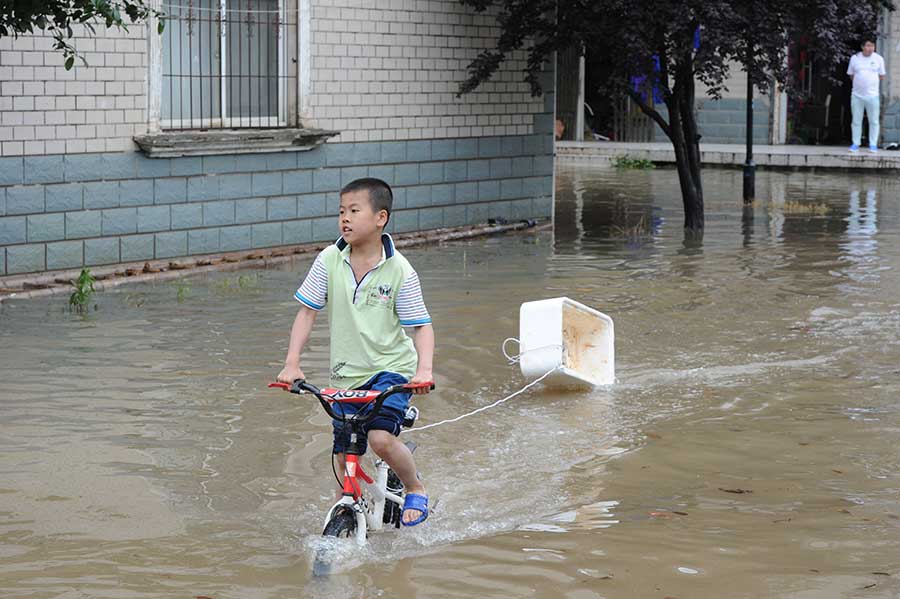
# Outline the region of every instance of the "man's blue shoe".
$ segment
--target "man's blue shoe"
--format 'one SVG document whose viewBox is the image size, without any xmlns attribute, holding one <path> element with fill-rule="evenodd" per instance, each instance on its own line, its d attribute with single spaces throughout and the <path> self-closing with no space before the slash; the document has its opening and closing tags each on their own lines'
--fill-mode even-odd
<svg viewBox="0 0 900 599">
<path fill-rule="evenodd" d="M 872 153 L 877 153 L 878 151 L 878 149 L 876 145 L 872 145 L 869 147 L 869 151 Z"/>
<path fill-rule="evenodd" d="M 859 150 L 859 145 L 855 144 L 852 144 L 849 149 L 849 152 L 858 152 Z"/>
</svg>

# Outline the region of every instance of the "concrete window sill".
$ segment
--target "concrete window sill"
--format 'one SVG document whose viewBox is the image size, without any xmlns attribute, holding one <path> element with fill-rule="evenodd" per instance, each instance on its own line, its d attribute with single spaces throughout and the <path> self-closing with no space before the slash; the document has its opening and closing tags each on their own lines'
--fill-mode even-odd
<svg viewBox="0 0 900 599">
<path fill-rule="evenodd" d="M 234 154 L 291 151 L 306 151 L 316 147 L 340 132 L 318 129 L 296 128 L 280 128 L 276 129 L 212 130 L 161 132 L 134 136 L 134 141 L 149 158 L 168 158 L 190 156 Z"/>
</svg>

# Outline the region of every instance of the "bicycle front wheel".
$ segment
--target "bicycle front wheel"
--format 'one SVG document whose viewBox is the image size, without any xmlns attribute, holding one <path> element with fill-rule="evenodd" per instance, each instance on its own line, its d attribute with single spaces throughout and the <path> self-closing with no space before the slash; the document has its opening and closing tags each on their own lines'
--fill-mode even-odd
<svg viewBox="0 0 900 599">
<path fill-rule="evenodd" d="M 323 530 L 323 536 L 330 537 L 351 539 L 356 536 L 357 526 L 356 516 L 352 509 L 346 506 L 342 506 L 335 511 Z M 316 550 L 313 562 L 313 572 L 315 576 L 327 576 L 331 571 L 333 564 L 339 561 L 340 553 L 333 544 L 320 547 Z"/>
<path fill-rule="evenodd" d="M 323 536 L 330 536 L 340 538 L 352 538 L 356 535 L 357 525 L 356 514 L 348 507 L 344 506 L 335 510 L 334 514 L 325 527 L 323 531 Z"/>
</svg>

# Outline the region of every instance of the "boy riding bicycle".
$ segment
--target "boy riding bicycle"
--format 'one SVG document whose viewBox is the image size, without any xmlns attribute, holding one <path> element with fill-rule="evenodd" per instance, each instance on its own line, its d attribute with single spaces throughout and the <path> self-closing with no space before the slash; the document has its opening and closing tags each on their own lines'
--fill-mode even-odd
<svg viewBox="0 0 900 599">
<path fill-rule="evenodd" d="M 341 237 L 318 255 L 295 297 L 302 305 L 293 323 L 285 365 L 276 380 L 287 383 L 306 378 L 300 367 L 300 357 L 318 312 L 329 304 L 331 382 L 336 388 L 382 390 L 396 384 L 431 382 L 434 336 L 431 319 L 423 300 L 417 274 L 408 262 L 394 247 L 391 237 L 383 231 L 388 222 L 392 206 L 392 191 L 386 182 L 372 178 L 362 178 L 349 183 L 340 192 L 339 227 Z M 401 522 L 407 526 L 417 525 L 428 517 L 428 499 L 417 472 L 412 453 L 397 437 L 408 405 L 410 394 L 396 394 L 387 399 L 380 413 L 367 426 L 367 440 L 374 452 L 387 463 L 403 483 L 406 493 Z M 349 441 L 349 431 L 335 420 L 333 453 L 340 479 L 343 473 L 345 453 Z M 428 393 L 429 387 L 416 389 L 417 394 Z M 412 328 L 412 340 L 406 334 L 403 328 Z M 341 406 L 349 412 L 354 408 Z"/>
</svg>

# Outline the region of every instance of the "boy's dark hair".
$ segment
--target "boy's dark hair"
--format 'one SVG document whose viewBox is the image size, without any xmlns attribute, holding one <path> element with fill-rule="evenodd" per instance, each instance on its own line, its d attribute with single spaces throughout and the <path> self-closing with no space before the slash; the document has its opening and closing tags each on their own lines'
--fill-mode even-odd
<svg viewBox="0 0 900 599">
<path fill-rule="evenodd" d="M 862 36 L 861 40 L 860 41 L 860 47 L 864 46 L 866 43 L 871 42 L 874 46 L 876 42 L 875 37 L 876 36 L 869 34 Z"/>
<path fill-rule="evenodd" d="M 364 190 L 368 192 L 369 198 L 372 204 L 373 209 L 376 213 L 382 210 L 386 211 L 389 219 L 391 214 L 393 197 L 391 188 L 386 182 L 380 179 L 367 177 L 354 180 L 343 187 L 340 192 L 340 195 Z"/>
</svg>

